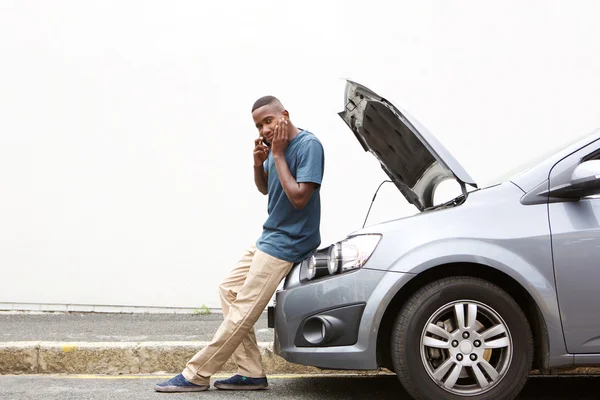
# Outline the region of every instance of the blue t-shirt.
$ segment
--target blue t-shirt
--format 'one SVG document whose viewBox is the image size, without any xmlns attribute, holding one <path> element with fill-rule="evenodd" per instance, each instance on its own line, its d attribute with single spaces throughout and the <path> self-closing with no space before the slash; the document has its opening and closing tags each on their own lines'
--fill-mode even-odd
<svg viewBox="0 0 600 400">
<path fill-rule="evenodd" d="M 317 185 L 305 207 L 301 209 L 296 209 L 286 195 L 280 182 L 272 153 L 270 153 L 265 163 L 265 169 L 268 175 L 268 217 L 263 226 L 263 232 L 257 243 L 258 249 L 272 256 L 286 261 L 295 262 L 301 261 L 320 245 L 321 240 L 319 227 L 321 210 L 320 203 L 320 187 L 324 172 L 324 154 L 322 145 L 316 136 L 305 130 L 303 130 L 289 142 L 285 154 L 285 158 L 291 174 L 298 183 L 307 182 L 313 182 Z"/>
</svg>

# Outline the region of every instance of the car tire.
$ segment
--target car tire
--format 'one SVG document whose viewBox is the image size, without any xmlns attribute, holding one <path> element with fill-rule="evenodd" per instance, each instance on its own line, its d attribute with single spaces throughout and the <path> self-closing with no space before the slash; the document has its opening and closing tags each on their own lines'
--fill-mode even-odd
<svg viewBox="0 0 600 400">
<path fill-rule="evenodd" d="M 514 399 L 524 386 L 531 368 L 533 355 L 533 343 L 531 331 L 526 317 L 516 301 L 499 287 L 482 279 L 470 277 L 450 277 L 433 282 L 421 288 L 404 304 L 393 325 L 391 337 L 392 360 L 397 376 L 407 392 L 416 399 L 440 399 L 455 400 L 467 398 L 474 400 L 485 399 Z"/>
</svg>

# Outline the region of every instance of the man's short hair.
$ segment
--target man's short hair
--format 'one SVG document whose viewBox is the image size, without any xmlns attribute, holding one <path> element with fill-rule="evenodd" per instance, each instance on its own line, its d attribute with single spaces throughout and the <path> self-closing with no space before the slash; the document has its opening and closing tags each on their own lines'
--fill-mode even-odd
<svg viewBox="0 0 600 400">
<path fill-rule="evenodd" d="M 272 104 L 277 103 L 281 104 L 279 100 L 276 97 L 268 95 L 270 96 L 264 96 L 258 99 L 254 104 L 251 112 L 254 112 L 255 110 L 264 106 Z"/>
</svg>

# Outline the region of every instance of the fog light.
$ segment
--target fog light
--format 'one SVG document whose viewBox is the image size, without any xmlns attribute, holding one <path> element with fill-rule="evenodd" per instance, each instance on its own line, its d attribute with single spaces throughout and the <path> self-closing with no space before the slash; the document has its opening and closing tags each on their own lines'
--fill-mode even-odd
<svg viewBox="0 0 600 400">
<path fill-rule="evenodd" d="M 322 344 L 325 341 L 327 330 L 324 319 L 318 317 L 314 317 L 306 321 L 303 328 L 303 335 L 306 341 L 314 345 Z"/>
<path fill-rule="evenodd" d="M 344 333 L 344 323 L 339 319 L 332 316 L 313 316 L 306 320 L 302 327 L 302 335 L 307 342 L 313 345 L 326 345 L 342 336 Z"/>
</svg>

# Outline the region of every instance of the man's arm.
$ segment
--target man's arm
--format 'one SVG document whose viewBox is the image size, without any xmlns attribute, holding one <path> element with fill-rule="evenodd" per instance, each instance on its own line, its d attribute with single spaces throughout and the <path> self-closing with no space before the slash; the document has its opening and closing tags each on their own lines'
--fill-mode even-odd
<svg viewBox="0 0 600 400">
<path fill-rule="evenodd" d="M 291 174 L 284 156 L 274 156 L 275 163 L 279 179 L 282 185 L 283 189 L 294 208 L 301 209 L 305 207 L 309 200 L 316 186 L 316 184 L 312 182 L 306 182 L 298 183 Z"/>
<path fill-rule="evenodd" d="M 264 195 L 268 195 L 268 191 L 267 174 L 262 165 L 256 166 L 255 164 L 254 169 L 254 179 L 256 186 L 260 193 Z"/>
<path fill-rule="evenodd" d="M 288 121 L 283 118 L 276 127 L 272 147 L 273 156 L 279 179 L 286 195 L 292 204 L 296 209 L 300 209 L 304 208 L 310 199 L 316 187 L 321 184 L 323 162 L 322 157 L 322 150 L 319 144 L 318 147 L 311 146 L 302 153 L 297 172 L 297 180 L 292 176 L 285 158 L 285 151 L 289 142 L 288 127 Z"/>
</svg>

